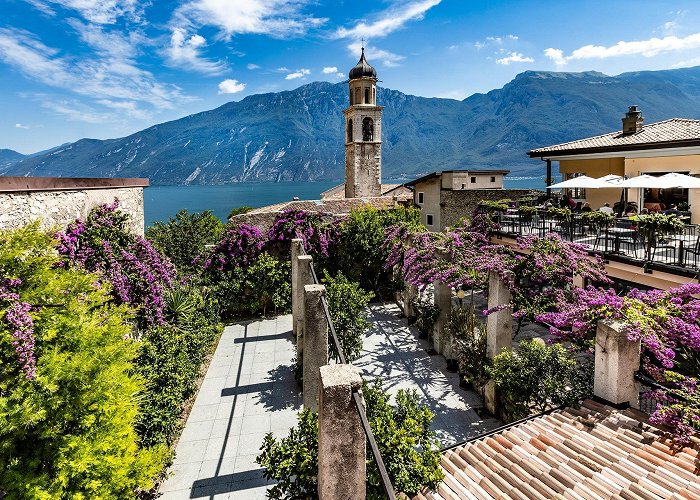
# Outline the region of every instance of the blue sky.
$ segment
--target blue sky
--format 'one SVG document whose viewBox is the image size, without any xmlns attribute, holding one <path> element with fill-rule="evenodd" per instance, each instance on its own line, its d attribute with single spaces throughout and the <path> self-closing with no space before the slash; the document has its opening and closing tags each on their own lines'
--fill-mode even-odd
<svg viewBox="0 0 700 500">
<path fill-rule="evenodd" d="M 460 98 L 501 87 L 524 70 L 580 71 L 595 70 L 612 75 L 627 71 L 700 65 L 700 6 L 697 0 L 578 1 L 364 0 L 1 0 L 0 5 L 0 147 L 30 153 L 84 137 L 105 138 L 124 136 L 153 124 L 212 108 L 251 94 L 291 89 L 315 80 L 340 82 L 359 57 L 360 38 L 365 37 L 369 61 L 378 69 L 381 85 L 420 96 Z"/>
</svg>

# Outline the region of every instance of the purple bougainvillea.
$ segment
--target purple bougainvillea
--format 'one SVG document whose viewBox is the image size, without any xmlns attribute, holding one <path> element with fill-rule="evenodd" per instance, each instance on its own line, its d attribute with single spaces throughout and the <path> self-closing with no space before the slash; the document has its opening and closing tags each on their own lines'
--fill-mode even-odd
<svg viewBox="0 0 700 500">
<path fill-rule="evenodd" d="M 30 314 L 32 308 L 31 304 L 21 301 L 16 289 L 21 285 L 22 281 L 17 278 L 5 278 L 0 280 L 0 301 L 9 302 L 8 306 L 5 313 L 5 320 L 9 326 L 13 339 L 12 343 L 16 350 L 21 367 L 28 379 L 33 379 L 36 375 L 36 360 L 34 352 L 35 343 L 33 319 Z"/>
<path fill-rule="evenodd" d="M 58 265 L 77 265 L 89 271 L 102 273 L 112 287 L 112 293 L 117 302 L 129 304 L 136 309 L 138 319 L 143 320 L 146 325 L 163 324 L 164 294 L 176 282 L 176 270 L 170 261 L 156 250 L 149 241 L 131 234 L 127 228 L 128 214 L 118 211 L 119 203 L 116 199 L 114 203 L 99 206 L 91 211 L 86 222 L 78 220 L 68 226 L 64 232 L 57 233 L 58 242 L 57 249 L 64 259 Z"/>
</svg>

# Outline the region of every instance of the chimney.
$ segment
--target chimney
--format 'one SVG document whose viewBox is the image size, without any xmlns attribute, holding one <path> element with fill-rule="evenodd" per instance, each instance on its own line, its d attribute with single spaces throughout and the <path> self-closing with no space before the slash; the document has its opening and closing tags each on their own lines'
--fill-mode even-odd
<svg viewBox="0 0 700 500">
<path fill-rule="evenodd" d="M 633 134 L 642 130 L 644 119 L 641 112 L 636 105 L 632 105 L 634 106 L 630 106 L 628 111 L 622 119 L 622 123 L 623 127 L 622 134 L 624 135 Z"/>
</svg>

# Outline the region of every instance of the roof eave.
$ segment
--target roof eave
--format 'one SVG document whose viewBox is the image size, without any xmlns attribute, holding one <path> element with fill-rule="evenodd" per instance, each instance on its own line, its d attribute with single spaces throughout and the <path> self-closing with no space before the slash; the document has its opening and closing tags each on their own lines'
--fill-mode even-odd
<svg viewBox="0 0 700 500">
<path fill-rule="evenodd" d="M 566 149 L 549 151 L 537 150 L 528 151 L 527 154 L 530 158 L 537 158 L 546 159 L 552 157 L 566 156 L 585 155 L 599 153 L 606 153 L 623 152 L 641 150 L 649 150 L 673 148 L 684 147 L 696 147 L 700 146 L 700 138 L 696 139 L 679 141 L 668 141 L 649 143 L 596 147 Z"/>
</svg>

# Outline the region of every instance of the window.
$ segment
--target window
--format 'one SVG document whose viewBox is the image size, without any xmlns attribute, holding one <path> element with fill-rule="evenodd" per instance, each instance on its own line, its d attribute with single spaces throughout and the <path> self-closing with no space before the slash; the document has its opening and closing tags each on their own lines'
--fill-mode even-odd
<svg viewBox="0 0 700 500">
<path fill-rule="evenodd" d="M 495 183 L 496 182 L 496 178 L 495 176 L 491 176 L 490 181 L 491 183 Z"/>
<path fill-rule="evenodd" d="M 355 104 L 361 104 L 361 92 L 360 88 L 357 88 L 355 92 Z"/>
<path fill-rule="evenodd" d="M 373 88 L 372 93 L 373 98 L 372 99 L 372 103 L 375 104 L 376 104 L 376 89 Z"/>
<path fill-rule="evenodd" d="M 433 225 L 433 215 L 431 214 L 427 214 L 426 217 L 426 225 L 431 226 Z"/>
<path fill-rule="evenodd" d="M 352 142 L 353 140 L 353 121 L 351 118 L 348 122 L 347 129 L 347 142 Z"/>
<path fill-rule="evenodd" d="M 463 183 L 461 186 L 461 189 L 466 189 L 466 184 Z"/>
<path fill-rule="evenodd" d="M 424 192 L 418 192 L 418 199 L 417 203 L 419 204 L 423 204 L 424 202 Z"/>
<path fill-rule="evenodd" d="M 471 177 L 470 180 L 471 183 L 476 183 L 476 177 Z"/>
<path fill-rule="evenodd" d="M 370 90 L 369 88 L 365 88 L 365 104 L 370 104 Z"/>
<path fill-rule="evenodd" d="M 369 117 L 365 117 L 363 120 L 362 125 L 363 141 L 373 141 L 373 120 Z"/>
</svg>

